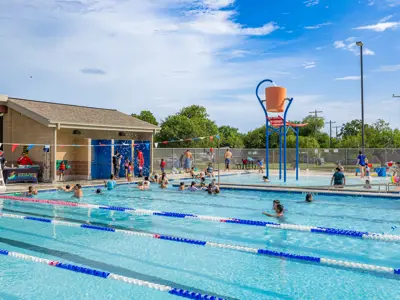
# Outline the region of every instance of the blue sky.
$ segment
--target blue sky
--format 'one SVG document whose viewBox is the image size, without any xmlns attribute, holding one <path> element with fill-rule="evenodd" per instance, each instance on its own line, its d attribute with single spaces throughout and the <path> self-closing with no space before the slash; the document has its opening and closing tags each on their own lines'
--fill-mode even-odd
<svg viewBox="0 0 400 300">
<path fill-rule="evenodd" d="M 194 104 L 206 106 L 212 118 L 220 125 L 231 125 L 245 132 L 263 124 L 265 118 L 253 92 L 259 81 L 268 77 L 288 89 L 288 95 L 296 100 L 288 116 L 293 120 L 300 119 L 315 109 L 322 110 L 325 118 L 341 124 L 351 119 L 360 117 L 360 85 L 359 50 L 354 43 L 359 40 L 364 41 L 365 95 L 365 115 L 368 123 L 382 117 L 394 127 L 400 127 L 400 99 L 391 98 L 393 93 L 400 95 L 400 0 L 157 0 L 34 0 L 2 0 L 0 4 L 0 54 L 1 60 L 0 93 L 15 97 L 118 109 L 127 113 L 151 110 L 159 120 L 187 105 Z"/>
</svg>

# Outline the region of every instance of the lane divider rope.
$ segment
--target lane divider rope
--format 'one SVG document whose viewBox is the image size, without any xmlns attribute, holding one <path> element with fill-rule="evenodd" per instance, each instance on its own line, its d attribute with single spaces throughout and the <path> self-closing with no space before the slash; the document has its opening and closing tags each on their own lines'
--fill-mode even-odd
<svg viewBox="0 0 400 300">
<path fill-rule="evenodd" d="M 29 220 L 63 226 L 76 227 L 95 230 L 120 233 L 128 235 L 140 236 L 176 242 L 202 246 L 207 246 L 217 248 L 222 248 L 268 256 L 278 258 L 284 258 L 296 261 L 310 262 L 333 267 L 339 267 L 374 272 L 400 275 L 400 269 L 396 269 L 392 268 L 348 261 L 343 261 L 325 258 L 316 257 L 268 250 L 242 246 L 225 244 L 172 236 L 125 230 L 86 224 L 81 224 L 72 222 L 68 222 L 55 219 L 50 219 L 3 213 L 0 217 Z"/>
<path fill-rule="evenodd" d="M 191 299 L 223 300 L 224 298 L 198 293 L 187 290 L 180 289 L 165 285 L 158 284 L 147 281 L 137 279 L 116 274 L 93 269 L 71 264 L 64 263 L 34 256 L 28 255 L 22 253 L 9 251 L 4 249 L 0 249 L 0 256 L 8 256 L 16 259 L 45 264 L 54 267 L 75 272 L 98 277 L 106 279 L 110 279 L 134 285 L 143 286 L 148 288 L 157 290 L 181 297 Z"/>
<path fill-rule="evenodd" d="M 151 215 L 165 217 L 170 217 L 186 219 L 197 219 L 203 221 L 229 223 L 265 227 L 283 230 L 289 230 L 307 232 L 331 235 L 353 237 L 365 240 L 369 240 L 400 243 L 400 235 L 385 234 L 362 231 L 322 227 L 293 224 L 280 223 L 232 218 L 213 216 L 190 214 L 173 212 L 157 211 L 145 209 L 124 207 L 99 205 L 82 203 L 52 200 L 46 200 L 22 197 L 10 196 L 0 196 L 0 199 L 15 201 L 31 202 L 35 203 L 55 205 L 75 207 L 79 208 L 107 210 L 125 212 L 137 215 Z"/>
</svg>

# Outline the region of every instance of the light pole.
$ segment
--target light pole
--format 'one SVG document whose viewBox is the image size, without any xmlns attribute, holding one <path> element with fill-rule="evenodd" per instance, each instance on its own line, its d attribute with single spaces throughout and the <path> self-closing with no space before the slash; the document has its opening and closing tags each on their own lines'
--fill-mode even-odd
<svg viewBox="0 0 400 300">
<path fill-rule="evenodd" d="M 361 79 L 361 121 L 362 119 L 361 132 L 362 137 L 361 144 L 362 152 L 364 153 L 365 148 L 364 129 L 364 85 L 363 66 L 363 42 L 359 41 L 360 42 L 356 42 L 356 45 L 360 47 L 360 59 Z"/>
</svg>

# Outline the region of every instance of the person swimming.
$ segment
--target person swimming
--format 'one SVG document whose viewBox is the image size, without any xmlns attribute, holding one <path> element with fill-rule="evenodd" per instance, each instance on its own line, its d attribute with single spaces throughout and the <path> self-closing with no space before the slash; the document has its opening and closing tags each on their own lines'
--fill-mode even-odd
<svg viewBox="0 0 400 300">
<path fill-rule="evenodd" d="M 179 188 L 177 189 L 181 191 L 185 190 L 185 186 L 184 182 L 181 182 Z"/>
<path fill-rule="evenodd" d="M 97 188 L 95 191 L 96 194 L 101 194 L 102 192 L 100 188 Z"/>
<path fill-rule="evenodd" d="M 313 195 L 311 193 L 307 193 L 309 194 L 306 194 L 305 202 L 309 202 L 307 203 L 313 202 Z"/>
<path fill-rule="evenodd" d="M 211 185 L 212 185 L 212 189 L 213 193 L 214 193 L 218 194 L 220 191 L 219 186 L 216 185 L 216 179 L 213 179 Z"/>
<path fill-rule="evenodd" d="M 66 185 L 65 187 L 60 187 L 57 189 L 65 192 L 72 192 L 74 191 L 74 187 L 73 189 L 70 185 Z"/>
<path fill-rule="evenodd" d="M 275 208 L 274 209 L 274 210 L 276 214 L 269 214 L 265 212 L 261 213 L 264 215 L 269 216 L 267 217 L 272 217 L 279 218 L 284 217 L 284 207 L 280 204 L 276 204 Z M 275 206 L 275 201 L 274 204 Z"/>
<path fill-rule="evenodd" d="M 74 197 L 78 198 L 82 198 L 83 196 L 83 191 L 81 190 L 81 186 L 80 184 L 76 184 L 74 188 Z"/>
<path fill-rule="evenodd" d="M 115 188 L 117 184 L 115 180 L 115 177 L 112 173 L 110 176 L 110 181 L 109 179 L 106 183 L 104 180 L 105 187 L 108 189 L 106 190 L 111 190 Z"/>
<path fill-rule="evenodd" d="M 265 182 L 269 182 L 269 178 L 267 176 L 263 176 L 263 181 Z"/>
<path fill-rule="evenodd" d="M 25 194 L 28 196 L 33 196 L 38 194 L 38 191 L 37 190 L 32 187 L 34 186 L 29 186 L 28 188 L 28 192 Z"/>
<path fill-rule="evenodd" d="M 196 182 L 194 181 L 192 181 L 190 187 L 188 187 L 188 190 L 193 191 L 197 191 L 198 189 L 196 186 Z"/>
<path fill-rule="evenodd" d="M 200 182 L 200 186 L 201 188 L 205 188 L 206 186 L 206 182 L 205 177 L 201 177 Z"/>
</svg>

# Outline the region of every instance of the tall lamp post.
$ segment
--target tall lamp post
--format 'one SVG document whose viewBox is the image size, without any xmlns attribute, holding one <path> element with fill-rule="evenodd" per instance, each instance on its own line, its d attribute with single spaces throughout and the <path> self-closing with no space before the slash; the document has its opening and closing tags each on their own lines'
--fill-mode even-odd
<svg viewBox="0 0 400 300">
<path fill-rule="evenodd" d="M 361 119 L 362 123 L 361 128 L 361 136 L 362 134 L 361 147 L 364 154 L 365 147 L 364 130 L 364 85 L 363 66 L 363 42 L 360 41 L 355 43 L 359 48 L 360 46 L 360 59 L 361 79 Z"/>
</svg>

